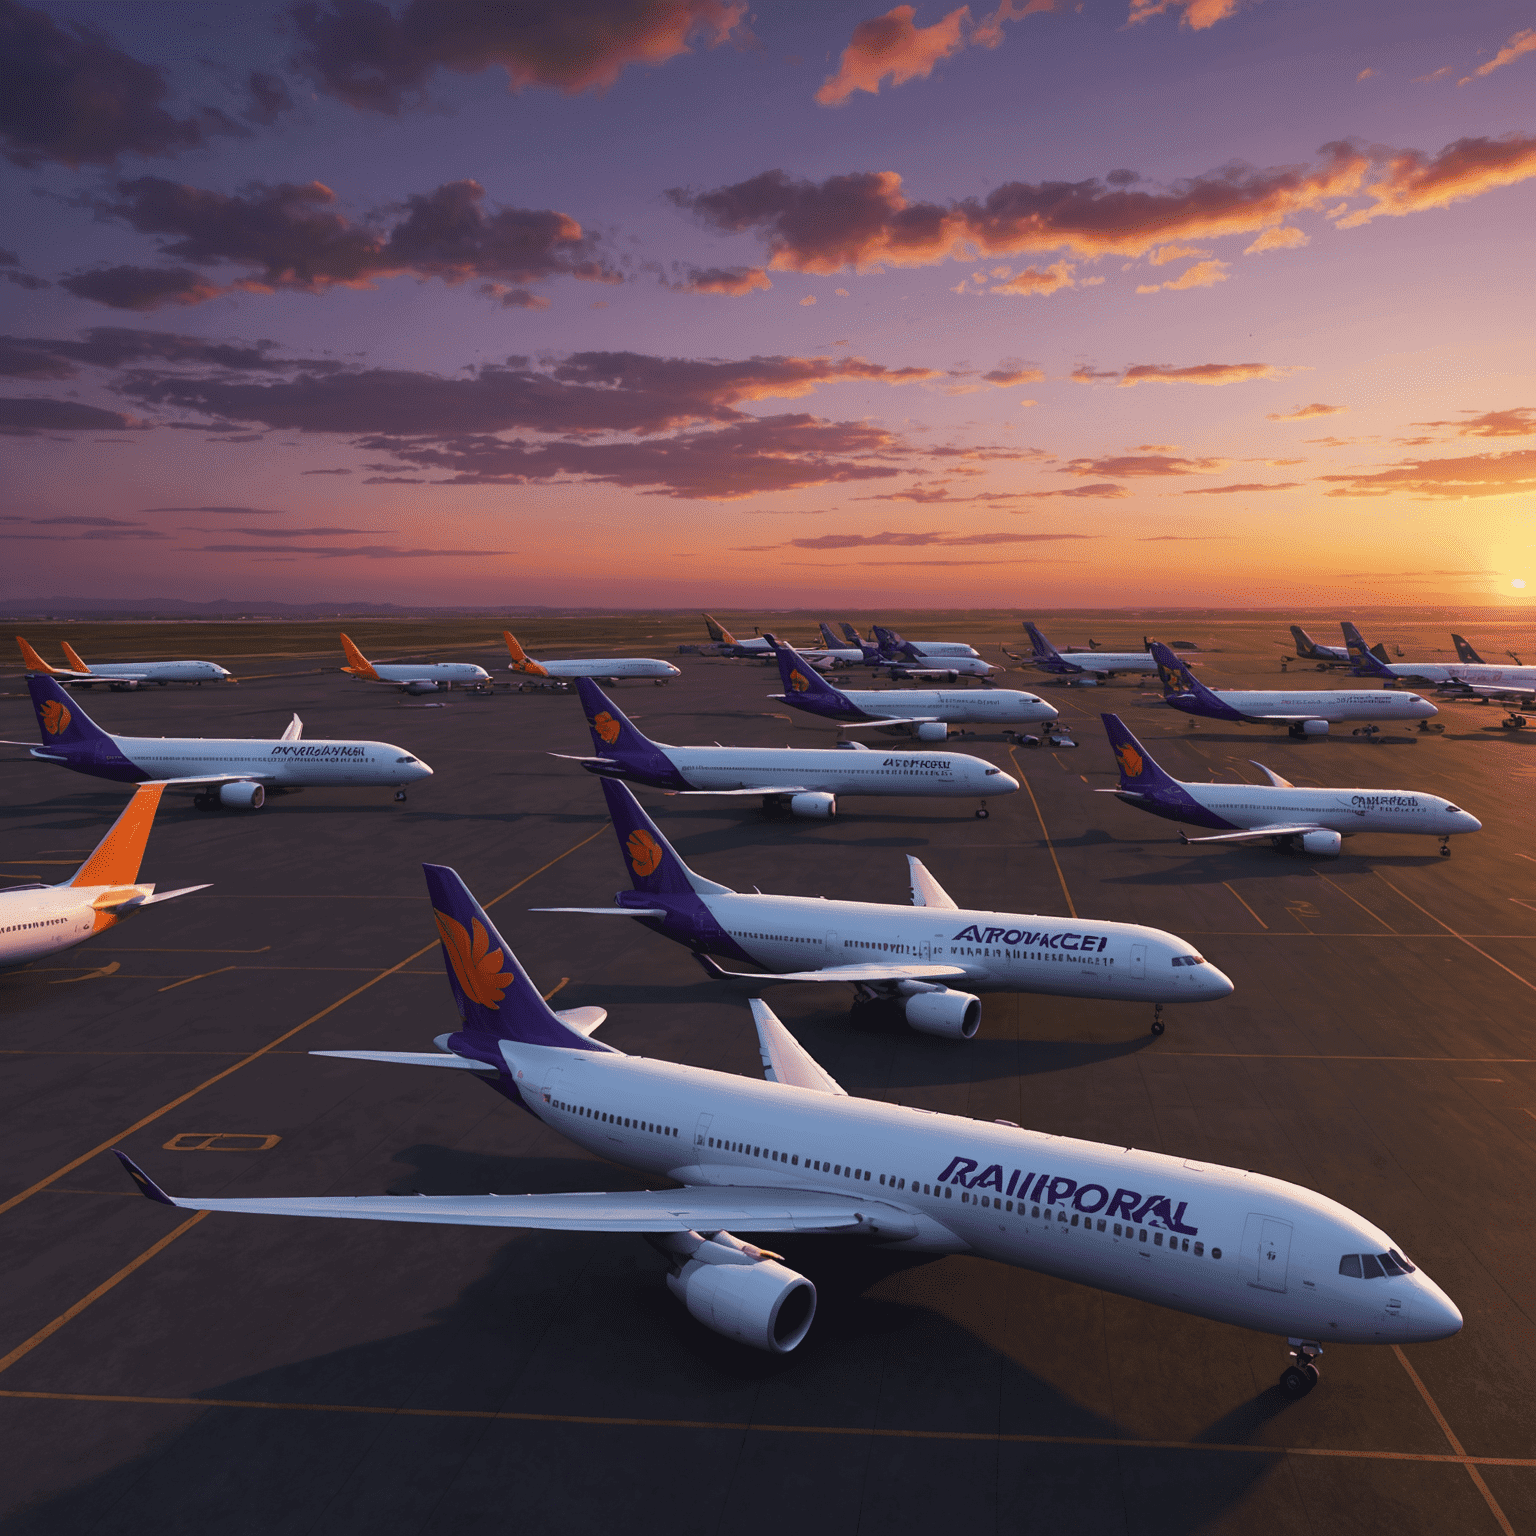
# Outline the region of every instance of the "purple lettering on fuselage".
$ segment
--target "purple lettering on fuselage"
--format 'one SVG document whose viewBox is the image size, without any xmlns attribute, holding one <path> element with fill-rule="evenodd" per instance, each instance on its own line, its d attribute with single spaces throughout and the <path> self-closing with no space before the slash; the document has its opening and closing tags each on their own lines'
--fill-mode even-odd
<svg viewBox="0 0 1536 1536">
<path fill-rule="evenodd" d="M 1034 932 L 1026 930 L 989 927 L 984 930 L 973 924 L 969 925 L 953 936 L 949 942 L 959 944 L 969 943 L 984 946 L 1000 943 L 1004 945 L 1073 950 L 1084 952 L 1102 952 L 1108 945 L 1108 936 L 1078 934 L 1074 932 L 1058 933 Z"/>
<path fill-rule="evenodd" d="M 1102 1213 L 1107 1218 L 1119 1218 L 1125 1222 L 1161 1228 L 1176 1233 L 1195 1236 L 1200 1228 L 1185 1222 L 1188 1201 L 1179 1201 L 1176 1206 L 1170 1196 L 1158 1194 L 1144 1196 L 1136 1191 L 1118 1187 L 1112 1196 L 1106 1186 L 1096 1183 L 1080 1184 L 1071 1176 L 1024 1173 L 1014 1169 L 1004 1184 L 1002 1164 L 990 1164 L 977 1174 L 978 1160 L 956 1155 L 936 1181 L 947 1182 L 969 1189 L 988 1189 L 1014 1196 L 1022 1203 L 1036 1202 L 1051 1206 L 1068 1204 L 1087 1215 Z"/>
</svg>

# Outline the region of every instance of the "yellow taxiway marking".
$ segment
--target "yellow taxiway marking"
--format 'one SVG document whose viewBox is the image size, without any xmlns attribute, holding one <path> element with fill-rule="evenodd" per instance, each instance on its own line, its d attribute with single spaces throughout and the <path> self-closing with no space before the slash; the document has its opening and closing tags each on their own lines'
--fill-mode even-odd
<svg viewBox="0 0 1536 1536">
<path fill-rule="evenodd" d="M 49 983 L 52 985 L 69 984 L 91 979 L 97 979 L 115 974 L 120 970 L 121 962 L 113 961 L 103 966 L 87 969 L 84 974 Z"/>
<path fill-rule="evenodd" d="M 1372 917 L 1390 932 L 1397 932 L 1390 925 L 1370 908 L 1352 895 L 1341 886 L 1319 871 L 1314 869 L 1313 873 Z"/>
<path fill-rule="evenodd" d="M 1394 1343 L 1393 1351 L 1437 1423 L 1456 1456 L 1464 1466 L 1505 1536 L 1515 1536 L 1513 1528 L 1472 1459 L 1467 1457 L 1464 1449 L 1432 1396 L 1400 1347 Z"/>
<path fill-rule="evenodd" d="M 569 983 L 571 977 L 562 977 L 556 985 L 548 992 L 543 995 L 543 1000 L 548 1002 Z"/>
<path fill-rule="evenodd" d="M 6 1370 L 66 1325 L 101 1297 L 152 1259 L 209 1213 L 204 1211 L 196 1213 L 124 1266 L 93 1290 L 0 1359 L 0 1373 Z"/>
<path fill-rule="evenodd" d="M 294 1402 L 183 1396 L 162 1396 L 2 1390 L 0 1399 L 211 1409 L 216 1408 L 386 1417 L 559 1424 L 604 1427 L 711 1430 L 740 1434 L 756 1433 L 914 1441 L 1073 1446 L 1125 1450 L 1163 1450 L 1279 1457 L 1289 1455 L 1320 1458 L 1449 1465 L 1536 1468 L 1536 1458 L 1501 1457 L 1366 1449 L 1147 1439 L 1107 1436 L 1081 1436 L 843 1425 L 814 1425 L 722 1420 L 696 1420 L 599 1415 L 580 1415 L 492 1409 L 423 1408 L 380 1405 Z"/>
<path fill-rule="evenodd" d="M 1261 929 L 1268 931 L 1269 925 L 1264 922 L 1247 902 L 1229 882 L 1221 882 L 1244 907 L 1259 925 Z"/>
<path fill-rule="evenodd" d="M 229 972 L 239 968 L 235 966 L 225 966 L 209 972 L 186 977 L 156 989 L 161 993 L 177 988 L 190 982 Z"/>
<path fill-rule="evenodd" d="M 0 1216 L 97 1156 L 112 1149 L 125 1139 L 245 1066 L 267 1055 L 293 1037 L 437 947 L 438 940 L 434 938 L 432 942 L 378 973 L 337 1000 L 256 1050 L 131 1124 L 0 1204 Z M 609 827 L 603 826 L 482 905 L 487 908 L 496 904 L 566 857 L 608 832 Z"/>
<path fill-rule="evenodd" d="M 1536 984 L 1504 964 L 1473 943 L 1470 939 L 1439 919 L 1431 912 L 1394 885 L 1377 871 L 1372 870 L 1373 874 L 1397 894 L 1444 930 L 1447 934 L 1465 944 L 1475 952 L 1529 989 L 1536 991 Z"/>
<path fill-rule="evenodd" d="M 1009 746 L 1009 754 L 1018 777 L 1028 793 L 1038 820 L 1071 916 L 1076 920 L 1078 915 L 1037 800 L 1031 785 L 1018 760 L 1015 747 Z"/>
</svg>

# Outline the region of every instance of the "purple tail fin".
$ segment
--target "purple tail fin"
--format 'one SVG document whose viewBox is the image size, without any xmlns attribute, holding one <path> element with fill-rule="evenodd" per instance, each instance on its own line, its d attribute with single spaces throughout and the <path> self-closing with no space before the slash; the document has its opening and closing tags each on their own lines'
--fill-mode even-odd
<svg viewBox="0 0 1536 1536">
<path fill-rule="evenodd" d="M 1482 658 L 1463 636 L 1453 633 L 1452 637 L 1457 653 L 1459 661 L 1466 664 L 1482 664 Z"/>
<path fill-rule="evenodd" d="M 1054 646 L 1032 622 L 1025 621 L 1024 626 L 1032 644 L 1033 649 L 1037 658 L 1046 661 L 1061 661 L 1060 654 Z"/>
<path fill-rule="evenodd" d="M 775 643 L 775 652 L 785 692 L 783 699 L 794 707 L 830 718 L 861 720 L 866 716 L 847 696 L 828 682 L 790 646 L 776 641 L 770 634 L 769 639 Z"/>
<path fill-rule="evenodd" d="M 1122 791 L 1144 795 L 1154 795 L 1178 786 L 1178 782 L 1157 764 L 1143 745 L 1114 713 L 1102 713 L 1101 717 L 1120 772 L 1120 787 Z"/>
<path fill-rule="evenodd" d="M 730 889 L 695 875 L 685 864 L 627 787 L 620 781 L 605 777 L 602 787 L 623 858 L 635 890 L 657 895 L 692 895 L 702 890 L 726 895 Z"/>
<path fill-rule="evenodd" d="M 1341 625 L 1351 663 L 1351 671 L 1354 675 L 1390 678 L 1395 678 L 1395 674 L 1371 652 L 1358 629 L 1351 621 L 1343 621 Z"/>
<path fill-rule="evenodd" d="M 618 777 L 629 777 L 661 788 L 687 788 L 686 783 L 664 751 L 636 728 L 591 678 L 578 677 L 576 685 L 597 753 L 615 764 Z"/>
<path fill-rule="evenodd" d="M 455 871 L 447 866 L 423 865 L 451 987 L 465 1030 L 450 1037 L 450 1047 L 458 1053 L 505 1067 L 497 1045 L 502 1041 L 583 1050 L 609 1050 L 562 1022 L 536 989 L 509 946 Z"/>
<path fill-rule="evenodd" d="M 865 642 L 855 627 L 846 621 L 840 621 L 840 627 L 849 643 L 862 649 L 865 645 Z"/>
<path fill-rule="evenodd" d="M 91 720 L 78 700 L 72 698 L 51 678 L 34 675 L 28 677 L 27 684 L 41 733 L 44 749 L 80 761 L 80 766 L 94 765 L 99 766 L 128 765 L 113 738 Z"/>
</svg>

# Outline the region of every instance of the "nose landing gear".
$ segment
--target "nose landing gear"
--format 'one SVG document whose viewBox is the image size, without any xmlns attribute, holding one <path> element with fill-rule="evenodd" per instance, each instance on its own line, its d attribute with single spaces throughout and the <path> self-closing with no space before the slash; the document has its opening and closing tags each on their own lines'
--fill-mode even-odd
<svg viewBox="0 0 1536 1536">
<path fill-rule="evenodd" d="M 1314 1341 L 1290 1339 L 1291 1351 L 1294 1363 L 1283 1371 L 1278 1383 L 1285 1395 L 1293 1399 L 1304 1397 L 1316 1386 L 1320 1378 L 1320 1372 L 1314 1360 L 1322 1353 L 1322 1347 Z"/>
<path fill-rule="evenodd" d="M 407 797 L 405 790 L 401 789 L 396 791 L 393 799 L 397 802 L 402 802 L 406 801 Z"/>
<path fill-rule="evenodd" d="M 1150 1027 L 1150 1033 L 1155 1036 L 1161 1036 L 1165 1030 L 1165 1025 L 1162 1017 L 1163 1003 L 1156 1003 L 1154 1009 L 1154 1018 Z"/>
<path fill-rule="evenodd" d="M 1441 836 L 1440 843 L 1439 853 L 1441 857 L 1448 857 L 1452 854 L 1449 844 L 1449 835 Z"/>
<path fill-rule="evenodd" d="M 990 812 L 984 804 L 974 812 L 976 819 L 989 819 Z"/>
</svg>

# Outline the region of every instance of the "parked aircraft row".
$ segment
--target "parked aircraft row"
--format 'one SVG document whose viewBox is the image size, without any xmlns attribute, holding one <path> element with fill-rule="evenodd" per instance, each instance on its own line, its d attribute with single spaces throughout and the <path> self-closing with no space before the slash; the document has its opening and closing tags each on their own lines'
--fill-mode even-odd
<svg viewBox="0 0 1536 1536">
<path fill-rule="evenodd" d="M 87 664 L 68 641 L 62 642 L 62 649 L 70 664 L 68 668 L 57 668 L 46 662 L 24 637 L 15 636 L 27 671 L 75 686 L 106 686 L 115 690 L 134 689 L 152 683 L 163 686 L 173 682 L 236 681 L 226 669 L 212 662 L 193 660 L 105 663 L 93 667 Z"/>
</svg>

